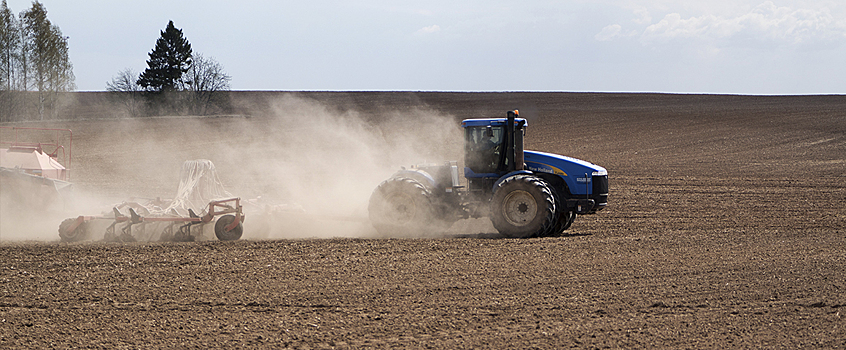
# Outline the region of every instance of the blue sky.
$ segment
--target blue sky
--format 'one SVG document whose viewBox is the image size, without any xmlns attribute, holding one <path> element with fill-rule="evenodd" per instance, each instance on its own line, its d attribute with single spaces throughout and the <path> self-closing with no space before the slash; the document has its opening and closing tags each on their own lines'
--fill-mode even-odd
<svg viewBox="0 0 846 350">
<path fill-rule="evenodd" d="M 427 91 L 607 91 L 757 94 L 846 94 L 846 3 L 841 1 L 783 0 L 685 0 L 459 1 L 230 1 L 172 1 L 41 0 L 48 11 L 48 18 L 68 36 L 79 91 L 98 91 L 121 70 L 128 68 L 140 73 L 146 66 L 147 55 L 170 19 L 182 30 L 196 52 L 217 60 L 232 77 L 232 90 L 394 90 Z M 31 0 L 6 0 L 15 14 L 31 6 Z"/>
</svg>

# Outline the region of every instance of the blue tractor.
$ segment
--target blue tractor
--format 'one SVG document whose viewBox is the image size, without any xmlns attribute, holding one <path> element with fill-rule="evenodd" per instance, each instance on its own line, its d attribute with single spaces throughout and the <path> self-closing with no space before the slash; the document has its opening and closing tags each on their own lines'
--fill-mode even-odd
<svg viewBox="0 0 846 350">
<path fill-rule="evenodd" d="M 519 238 L 558 236 L 570 227 L 577 215 L 592 214 L 606 207 L 608 195 L 608 176 L 605 168 L 588 162 L 560 155 L 522 149 L 527 123 L 516 110 L 507 112 L 507 118 L 469 119 L 462 121 L 465 136 L 464 185 L 460 182 L 457 162 L 452 161 L 442 165 L 424 165 L 401 170 L 383 182 L 374 190 L 369 203 L 369 218 L 380 234 L 424 235 L 443 231 L 459 219 L 489 217 L 495 227 L 504 237 Z"/>
</svg>

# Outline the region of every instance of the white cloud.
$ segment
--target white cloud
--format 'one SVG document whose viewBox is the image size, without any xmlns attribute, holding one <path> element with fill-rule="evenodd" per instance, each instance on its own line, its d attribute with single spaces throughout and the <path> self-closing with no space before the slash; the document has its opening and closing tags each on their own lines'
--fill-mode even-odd
<svg viewBox="0 0 846 350">
<path fill-rule="evenodd" d="M 420 29 L 415 32 L 416 35 L 424 35 L 439 32 L 441 29 L 439 25 L 431 25 L 433 26 L 428 26 Z"/>
<path fill-rule="evenodd" d="M 634 10 L 634 14 L 639 17 L 633 20 L 633 21 L 638 24 L 647 24 L 651 23 L 652 19 L 652 18 L 649 12 L 646 8 L 638 8 Z"/>
<path fill-rule="evenodd" d="M 601 31 L 601 32 L 595 35 L 595 39 L 599 41 L 611 41 L 614 37 L 618 36 L 622 29 L 621 25 L 617 24 L 613 24 L 605 27 Z"/>
<path fill-rule="evenodd" d="M 702 40 L 710 42 L 720 41 L 733 43 L 734 41 L 757 42 L 774 42 L 780 45 L 805 44 L 821 44 L 846 40 L 846 19 L 834 16 L 826 6 L 816 9 L 804 8 L 797 9 L 775 5 L 772 1 L 767 1 L 753 8 L 749 12 L 735 16 L 717 16 L 709 14 L 694 17 L 684 18 L 678 13 L 669 13 L 658 22 L 648 26 L 642 31 L 641 40 L 645 44 L 662 43 L 680 40 Z"/>
</svg>

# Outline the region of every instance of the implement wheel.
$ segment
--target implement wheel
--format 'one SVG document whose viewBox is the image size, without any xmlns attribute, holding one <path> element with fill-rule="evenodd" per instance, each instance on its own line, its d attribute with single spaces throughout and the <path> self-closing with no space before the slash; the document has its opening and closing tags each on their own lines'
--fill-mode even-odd
<svg viewBox="0 0 846 350">
<path fill-rule="evenodd" d="M 498 186 L 491 201 L 491 219 L 494 226 L 502 235 L 512 238 L 526 238 L 543 235 L 547 232 L 552 230 L 555 223 L 555 202 L 553 194 L 544 181 L 533 175 L 515 175 L 501 182 Z"/>
<path fill-rule="evenodd" d="M 84 222 L 80 223 L 72 232 L 67 232 L 68 228 L 74 224 L 75 224 L 78 219 L 76 218 L 70 218 L 64 220 L 60 225 L 59 230 L 59 234 L 61 241 L 66 242 L 74 242 L 81 241 L 87 239 L 89 234 L 88 229 L 88 223 Z"/>
<path fill-rule="evenodd" d="M 243 231 L 243 227 L 241 223 L 240 223 L 230 231 L 226 231 L 226 227 L 236 220 L 236 216 L 229 214 L 231 215 L 225 215 L 219 218 L 215 224 L 215 234 L 218 239 L 222 241 L 232 241 L 240 239 L 242 235 Z"/>
</svg>

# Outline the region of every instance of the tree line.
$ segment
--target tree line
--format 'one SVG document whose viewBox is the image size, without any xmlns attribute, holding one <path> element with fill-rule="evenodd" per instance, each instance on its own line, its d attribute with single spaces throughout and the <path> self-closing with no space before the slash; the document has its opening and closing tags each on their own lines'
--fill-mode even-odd
<svg viewBox="0 0 846 350">
<path fill-rule="evenodd" d="M 63 35 L 59 27 L 51 23 L 47 16 L 47 9 L 38 1 L 33 1 L 32 7 L 15 16 L 5 0 L 0 3 L 0 122 L 53 119 L 57 118 L 61 109 L 71 102 L 65 93 L 76 90 L 73 67 L 68 54 L 68 37 Z M 154 49 L 148 54 L 147 67 L 140 75 L 129 68 L 122 70 L 106 84 L 106 90 L 110 92 L 109 97 L 121 107 L 117 117 L 139 117 L 159 115 L 203 115 L 219 113 L 228 113 L 231 109 L 228 97 L 230 77 L 214 58 L 195 53 L 182 31 L 170 21 L 155 44 Z"/>
<path fill-rule="evenodd" d="M 60 93 L 75 90 L 75 79 L 68 53 L 68 37 L 64 36 L 59 27 L 51 23 L 47 16 L 47 10 L 40 2 L 34 1 L 29 9 L 23 11 L 16 17 L 4 0 L 0 6 L 0 122 L 28 119 L 42 119 L 54 117 L 61 106 Z"/>
<path fill-rule="evenodd" d="M 134 117 L 139 116 L 178 114 L 203 115 L 230 112 L 229 96 L 225 91 L 229 91 L 231 78 L 217 61 L 212 58 L 194 53 L 190 43 L 185 37 L 181 29 L 175 27 L 174 22 L 170 21 L 157 40 L 153 50 L 148 54 L 147 67 L 139 76 L 130 68 L 123 69 L 105 87 L 123 107 L 125 115 Z"/>
</svg>

